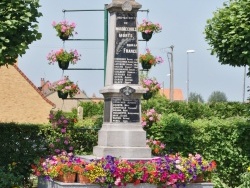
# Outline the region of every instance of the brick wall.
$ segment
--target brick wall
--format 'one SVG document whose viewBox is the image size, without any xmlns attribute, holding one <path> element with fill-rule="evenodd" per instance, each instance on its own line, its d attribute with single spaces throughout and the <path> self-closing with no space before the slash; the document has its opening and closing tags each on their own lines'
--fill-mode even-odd
<svg viewBox="0 0 250 188">
<path fill-rule="evenodd" d="M 48 116 L 50 111 L 53 107 L 53 103 L 52 103 L 43 97 L 36 88 L 30 81 L 19 69 L 12 66 L 7 67 L 0 67 L 0 122 L 6 122 L 29 123 L 37 123 L 41 124 L 44 123 L 48 123 Z"/>
</svg>

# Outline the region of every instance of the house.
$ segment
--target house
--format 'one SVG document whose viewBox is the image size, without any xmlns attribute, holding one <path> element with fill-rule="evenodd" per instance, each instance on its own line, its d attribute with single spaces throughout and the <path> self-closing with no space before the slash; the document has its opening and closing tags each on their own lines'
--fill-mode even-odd
<svg viewBox="0 0 250 188">
<path fill-rule="evenodd" d="M 64 100 L 58 97 L 58 95 L 56 91 L 53 91 L 49 89 L 50 82 L 45 80 L 44 78 L 41 78 L 41 83 L 39 88 L 38 86 L 38 88 L 48 100 L 52 101 L 56 106 L 55 110 L 61 110 L 65 112 L 71 112 L 73 108 L 77 108 L 80 101 L 91 101 L 90 97 L 89 99 L 88 97 L 84 91 L 80 91 L 80 93 L 76 95 L 72 98 L 68 98 Z M 58 82 L 58 81 L 54 82 L 53 81 L 52 85 Z"/>
<path fill-rule="evenodd" d="M 176 101 L 184 101 L 184 99 L 183 94 L 181 89 L 174 89 L 174 96 L 173 100 Z M 162 96 L 163 95 L 168 99 L 170 99 L 170 89 L 166 88 L 162 89 L 160 89 L 159 92 Z"/>
<path fill-rule="evenodd" d="M 16 63 L 15 65 L 6 67 L 7 66 L 0 66 L 0 87 L 1 85 L 0 94 L 0 122 L 9 122 L 24 123 L 28 123 L 39 124 L 48 123 L 48 117 L 50 112 L 56 105 L 43 95 L 40 91 L 27 77 L 18 67 Z"/>
<path fill-rule="evenodd" d="M 96 103 L 103 102 L 104 102 L 104 98 L 102 97 L 97 97 L 95 93 L 93 93 L 92 97 L 90 99 L 91 101 Z"/>
</svg>

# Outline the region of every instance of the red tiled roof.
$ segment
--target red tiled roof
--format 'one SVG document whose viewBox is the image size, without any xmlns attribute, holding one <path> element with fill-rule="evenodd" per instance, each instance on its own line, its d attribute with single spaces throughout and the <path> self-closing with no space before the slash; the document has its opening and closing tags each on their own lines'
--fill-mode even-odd
<svg viewBox="0 0 250 188">
<path fill-rule="evenodd" d="M 184 99 L 183 94 L 181 89 L 174 89 L 174 100 L 177 101 L 183 101 Z M 160 89 L 160 94 L 166 96 L 167 99 L 170 99 L 170 89 L 166 88 L 167 89 Z"/>
</svg>

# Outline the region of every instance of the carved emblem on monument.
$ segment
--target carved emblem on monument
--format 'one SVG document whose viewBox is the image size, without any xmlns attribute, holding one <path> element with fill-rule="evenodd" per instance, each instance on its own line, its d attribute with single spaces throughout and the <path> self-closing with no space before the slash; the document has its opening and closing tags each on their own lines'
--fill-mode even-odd
<svg viewBox="0 0 250 188">
<path fill-rule="evenodd" d="M 127 86 L 122 88 L 121 87 L 120 92 L 127 96 L 129 96 L 136 91 L 134 90 L 136 89 L 131 88 L 133 87 Z"/>
<path fill-rule="evenodd" d="M 122 10 L 125 11 L 131 11 L 132 9 L 132 4 L 131 6 L 130 0 L 125 1 L 122 5 Z"/>
</svg>

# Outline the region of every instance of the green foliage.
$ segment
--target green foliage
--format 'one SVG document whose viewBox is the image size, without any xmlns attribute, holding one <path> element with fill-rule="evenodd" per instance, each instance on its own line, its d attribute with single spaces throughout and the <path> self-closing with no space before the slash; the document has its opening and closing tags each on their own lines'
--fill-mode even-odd
<svg viewBox="0 0 250 188">
<path fill-rule="evenodd" d="M 50 154 L 49 149 L 50 151 L 49 145 L 53 139 L 59 138 L 57 134 L 58 132 L 53 129 L 51 125 L 30 125 L 10 123 L 0 123 L 1 132 L 0 135 L 0 148 L 2 152 L 0 154 L 0 187 L 7 188 L 11 187 L 15 187 L 13 185 L 23 186 L 28 184 L 30 175 L 32 173 L 31 166 L 37 158 L 44 157 Z M 71 145 L 74 145 L 75 153 L 78 154 L 91 153 L 93 150 L 93 146 L 97 145 L 98 135 L 97 137 L 99 128 L 80 128 L 76 126 L 69 126 L 70 128 L 69 132 L 72 139 Z M 67 115 L 72 116 L 72 113 Z"/>
<path fill-rule="evenodd" d="M 14 174 L 18 179 L 22 174 L 22 183 L 27 183 L 31 173 L 31 165 L 35 159 L 39 156 L 47 155 L 46 154 L 45 142 L 46 143 L 44 136 L 40 133 L 40 129 L 44 126 L 42 125 L 30 125 L 10 123 L 1 123 L 0 126 L 1 131 L 0 148 L 1 152 L 0 153 L 0 166 L 4 168 L 0 169 L 6 171 L 6 182 L 4 179 L 4 183 L 9 182 L 8 178 L 11 178 Z M 10 171 L 10 164 L 11 166 L 12 171 Z M 1 188 L 5 186 L 0 186 Z"/>
<path fill-rule="evenodd" d="M 26 1 L 20 0 L 1 0 L 0 5 L 0 36 L 0 66 L 7 65 L 13 65 L 16 61 L 19 55 L 23 55 L 28 48 L 28 45 L 37 40 L 41 38 L 41 33 L 38 32 L 37 18 L 43 15 L 38 11 L 39 6 L 39 0 L 30 0 Z"/>
<path fill-rule="evenodd" d="M 180 116 L 174 113 L 175 114 L 162 114 L 161 120 L 156 125 L 156 123 L 151 126 L 147 132 L 147 136 L 148 138 L 152 137 L 155 139 L 160 141 L 166 145 L 165 151 L 168 153 L 176 153 L 180 152 L 185 155 L 187 155 L 194 150 L 194 144 L 190 138 L 193 134 L 193 130 L 192 129 L 188 123 L 189 122 Z"/>
<path fill-rule="evenodd" d="M 250 162 L 250 158 L 249 145 L 250 139 L 247 135 L 250 129 L 250 125 L 244 119 L 240 118 L 232 118 L 221 120 L 223 119 L 213 118 L 215 119 L 207 120 L 203 119 L 195 121 L 192 124 L 194 131 L 194 135 L 192 139 L 195 144 L 195 150 L 193 151 L 200 153 L 206 157 L 206 159 L 212 159 L 216 160 L 217 164 L 217 172 L 224 183 L 234 187 L 239 185 L 239 174 L 243 173 Z"/>
<path fill-rule="evenodd" d="M 0 166 L 0 187 L 3 188 L 10 188 L 20 186 L 23 184 L 23 180 L 24 178 L 19 172 L 15 170 L 16 164 L 14 163 L 12 164 L 8 164 L 7 166 L 3 167 Z"/>
<path fill-rule="evenodd" d="M 43 134 L 44 134 L 49 145 L 48 145 L 50 152 L 51 155 L 61 153 L 62 151 L 73 152 L 74 148 L 74 146 L 72 138 L 72 130 L 74 126 L 74 123 L 77 121 L 74 113 L 65 113 L 62 111 L 51 111 L 49 115 L 49 122 L 52 124 L 43 130 Z"/>
<path fill-rule="evenodd" d="M 217 175 L 220 179 L 220 181 L 216 180 L 219 184 L 223 185 L 224 184 L 233 187 L 238 186 L 240 181 L 239 174 L 243 173 L 250 163 L 250 147 L 249 149 L 250 139 L 249 135 L 250 125 L 246 119 L 238 117 L 230 118 L 226 119 L 212 118 L 210 120 L 206 119 L 199 119 L 195 121 L 188 121 L 181 116 L 176 114 L 169 114 L 163 113 L 160 122 L 153 124 L 147 131 L 147 138 L 153 137 L 166 145 L 165 153 L 174 153 L 179 152 L 185 155 L 192 153 L 198 153 L 208 160 L 215 160 L 217 164 Z"/>
<path fill-rule="evenodd" d="M 82 102 L 78 105 L 82 107 L 83 107 L 83 118 L 87 117 L 91 117 L 97 115 L 103 115 L 103 113 L 104 103 L 102 102 L 94 103 L 96 102 Z"/>
<path fill-rule="evenodd" d="M 86 117 L 82 120 L 77 120 L 79 121 L 75 123 L 75 127 L 93 128 L 100 128 L 103 122 L 103 117 L 101 116 L 96 115 L 97 116 L 88 117 Z"/>
<path fill-rule="evenodd" d="M 234 66 L 241 66 L 250 65 L 250 44 L 249 46 L 250 37 L 249 33 L 250 29 L 250 5 L 249 0 L 231 0 L 228 4 L 224 3 L 224 7 L 214 12 L 213 18 L 207 20 L 207 24 L 205 28 L 205 38 L 208 43 L 212 48 L 211 55 L 216 54 L 219 59 L 219 62 L 223 64 L 228 64 Z"/>
<path fill-rule="evenodd" d="M 147 111 L 149 109 L 153 108 L 157 111 L 163 113 L 164 111 L 165 113 L 167 109 L 166 109 L 170 102 L 170 101 L 166 99 L 167 98 L 161 95 L 157 95 L 153 97 L 149 100 L 145 101 L 141 101 L 142 107 L 142 111 Z"/>
<path fill-rule="evenodd" d="M 218 174 L 213 174 L 212 181 L 214 185 L 214 188 L 231 188 L 223 182 L 218 176 Z"/>
<path fill-rule="evenodd" d="M 98 132 L 99 128 L 94 128 L 74 127 L 71 131 L 72 134 L 71 134 L 74 146 L 75 146 L 74 151 L 74 153 L 79 154 L 91 154 L 93 151 L 93 147 L 97 145 L 98 137 Z"/>
<path fill-rule="evenodd" d="M 235 102 L 225 102 L 202 104 L 204 103 L 189 102 L 188 104 L 184 101 L 177 101 L 171 102 L 164 97 L 164 96 L 159 95 L 147 101 L 142 101 L 142 111 L 146 111 L 148 109 L 154 108 L 157 112 L 162 113 L 176 113 L 181 116 L 188 120 L 193 120 L 205 118 L 209 119 L 215 117 L 222 118 L 226 118 L 235 116 L 248 117 L 249 110 L 249 104 L 245 103 Z"/>
<path fill-rule="evenodd" d="M 208 101 L 208 102 L 212 103 L 210 102 L 227 102 L 227 98 L 225 94 L 225 93 L 218 91 L 213 91 L 215 92 L 211 92 L 213 93 L 209 96 Z"/>
<path fill-rule="evenodd" d="M 248 171 L 242 174 L 241 174 L 240 178 L 241 180 L 241 185 L 237 188 L 245 188 L 250 187 L 250 172 L 248 169 Z"/>
<path fill-rule="evenodd" d="M 204 103 L 204 101 L 203 97 L 199 94 L 192 92 L 189 94 L 188 101 L 191 102 Z"/>
<path fill-rule="evenodd" d="M 248 117 L 248 112 L 249 104 L 245 103 L 233 102 L 213 102 L 215 103 L 211 103 L 207 104 L 207 105 L 211 112 L 210 113 L 212 117 L 225 118 L 237 116 L 246 117 Z"/>
<path fill-rule="evenodd" d="M 97 116 L 87 117 L 83 120 L 79 121 L 76 121 L 76 112 L 74 109 L 72 113 L 66 113 L 62 111 L 57 111 L 50 114 L 49 118 L 51 125 L 45 126 L 43 127 L 42 131 L 46 138 L 46 141 L 51 154 L 56 153 L 63 150 L 72 152 L 72 146 L 74 150 L 74 153 L 78 154 L 91 153 L 93 150 L 93 146 L 97 145 L 98 134 L 97 134 L 102 124 L 102 116 Z M 62 132 L 63 128 L 65 131 Z"/>
</svg>

